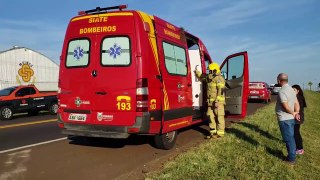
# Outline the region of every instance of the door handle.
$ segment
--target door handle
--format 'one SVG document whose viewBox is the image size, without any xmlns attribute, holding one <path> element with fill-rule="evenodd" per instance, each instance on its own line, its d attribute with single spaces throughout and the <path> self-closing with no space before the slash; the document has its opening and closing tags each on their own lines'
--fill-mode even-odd
<svg viewBox="0 0 320 180">
<path fill-rule="evenodd" d="M 180 90 L 182 88 L 186 87 L 185 86 L 179 82 L 178 81 L 177 88 Z"/>
<path fill-rule="evenodd" d="M 97 91 L 99 92 L 95 92 L 95 94 L 100 95 L 106 95 L 108 93 L 101 91 L 103 92 Z"/>
<path fill-rule="evenodd" d="M 193 85 L 189 83 L 189 84 L 186 85 L 189 87 L 191 87 Z"/>
</svg>

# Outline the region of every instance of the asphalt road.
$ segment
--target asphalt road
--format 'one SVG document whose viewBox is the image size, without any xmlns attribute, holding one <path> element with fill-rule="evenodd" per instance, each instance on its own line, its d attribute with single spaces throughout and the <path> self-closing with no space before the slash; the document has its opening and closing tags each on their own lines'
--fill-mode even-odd
<svg viewBox="0 0 320 180">
<path fill-rule="evenodd" d="M 61 134 L 56 122 L 52 121 L 57 117 L 46 114 L 32 117 L 21 115 L 10 121 L 0 121 L 0 180 L 13 179 L 114 179 L 118 178 L 122 179 L 126 179 L 126 174 L 134 171 L 138 172 L 144 171 L 146 164 L 152 162 L 156 162 L 169 156 L 174 153 L 180 153 L 186 149 L 204 141 L 203 135 L 207 130 L 207 125 L 189 127 L 179 132 L 179 136 L 175 148 L 169 151 L 157 149 L 153 147 L 151 137 L 134 136 L 124 140 L 98 139 L 93 140 L 82 138 L 77 138 L 63 139 L 66 137 Z M 248 105 L 248 114 L 252 114 L 259 108 L 265 105 L 260 102 L 250 102 Z M 36 143 L 44 143 L 11 151 L 9 149 L 30 145 Z M 46 142 L 52 140 L 58 140 L 54 142 Z M 135 179 L 135 177 L 130 176 L 130 179 Z"/>
<path fill-rule="evenodd" d="M 57 127 L 56 119 L 57 119 L 55 115 L 49 115 L 49 113 L 41 113 L 36 116 L 28 116 L 27 114 L 23 114 L 17 115 L 11 120 L 4 121 L 0 121 L 0 152 L 4 150 L 15 148 L 32 144 L 38 143 L 55 139 L 61 138 L 66 136 L 61 134 L 58 125 Z"/>
</svg>

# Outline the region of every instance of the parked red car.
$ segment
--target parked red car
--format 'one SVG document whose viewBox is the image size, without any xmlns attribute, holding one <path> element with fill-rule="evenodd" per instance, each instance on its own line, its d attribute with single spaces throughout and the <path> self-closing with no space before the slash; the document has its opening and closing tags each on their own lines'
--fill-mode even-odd
<svg viewBox="0 0 320 180">
<path fill-rule="evenodd" d="M 271 101 L 271 94 L 270 89 L 268 84 L 264 82 L 250 82 L 249 85 L 249 99 L 262 100 L 263 100 L 264 103 L 267 103 Z"/>
</svg>

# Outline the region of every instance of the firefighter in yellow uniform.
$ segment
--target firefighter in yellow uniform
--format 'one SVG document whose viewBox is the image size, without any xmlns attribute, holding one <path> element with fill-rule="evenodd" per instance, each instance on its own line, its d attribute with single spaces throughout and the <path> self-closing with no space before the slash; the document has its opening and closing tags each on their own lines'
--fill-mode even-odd
<svg viewBox="0 0 320 180">
<path fill-rule="evenodd" d="M 225 113 L 224 109 L 225 103 L 224 89 L 225 87 L 225 80 L 222 75 L 221 77 L 220 69 L 219 65 L 216 63 L 211 63 L 208 68 L 209 70 L 209 75 L 201 74 L 201 71 L 195 70 L 196 74 L 196 76 L 202 81 L 207 83 L 207 102 L 208 106 L 207 115 L 208 116 L 210 120 L 209 124 L 210 130 L 210 135 L 206 137 L 207 139 L 214 138 L 219 138 L 224 136 L 225 130 L 225 121 L 224 117 Z"/>
</svg>

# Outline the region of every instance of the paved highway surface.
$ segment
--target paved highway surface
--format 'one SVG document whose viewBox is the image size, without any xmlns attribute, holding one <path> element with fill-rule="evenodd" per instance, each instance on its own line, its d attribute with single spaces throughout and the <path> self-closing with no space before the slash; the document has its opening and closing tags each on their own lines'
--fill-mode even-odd
<svg viewBox="0 0 320 180">
<path fill-rule="evenodd" d="M 193 146 L 204 141 L 203 136 L 208 127 L 206 125 L 190 127 L 180 131 L 175 148 L 169 151 L 157 149 L 153 147 L 151 137 L 134 136 L 124 140 L 98 139 L 94 140 L 90 139 L 70 137 L 68 140 L 65 135 L 62 135 L 56 123 L 56 117 L 45 113 L 36 116 L 18 115 L 13 120 L 7 121 L 0 121 L 0 180 L 13 179 L 44 179 L 48 180 L 53 179 L 117 179 L 115 178 L 125 179 L 127 173 L 136 171 L 140 172 L 143 171 L 145 165 L 151 162 L 156 162 L 160 159 L 164 159 L 174 153 L 178 153 L 191 146 Z M 250 115 L 265 104 L 258 102 L 252 102 L 248 104 L 248 112 Z M 130 176 L 131 179 L 135 177 Z"/>
</svg>

